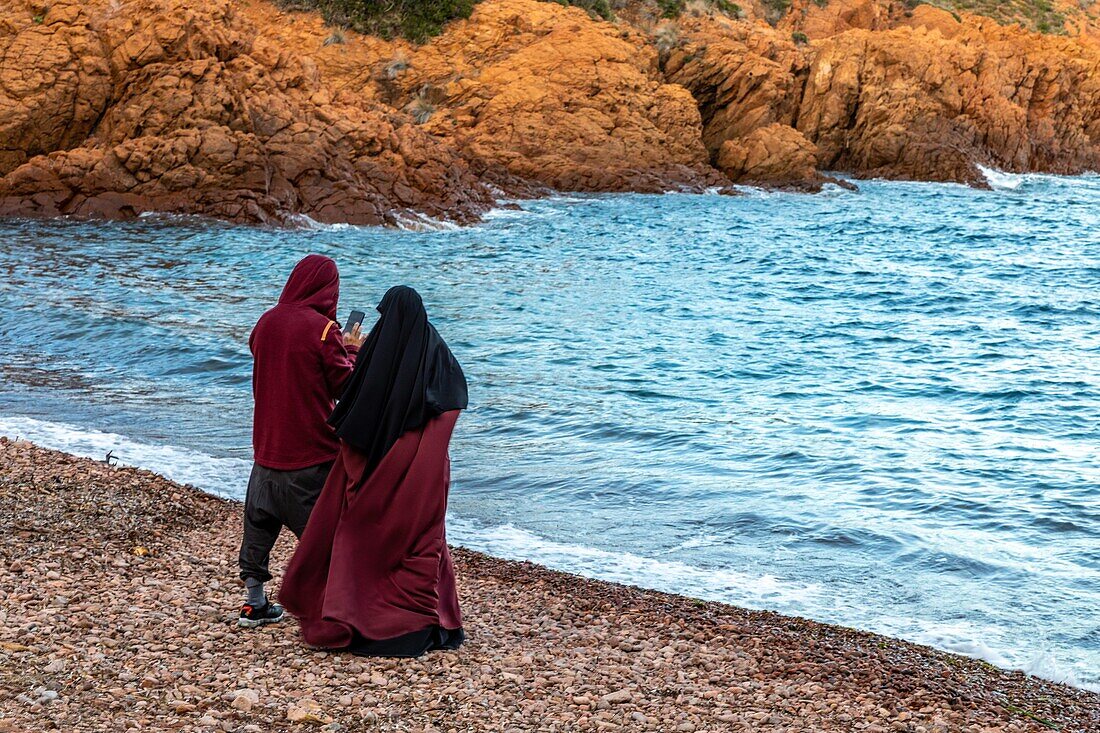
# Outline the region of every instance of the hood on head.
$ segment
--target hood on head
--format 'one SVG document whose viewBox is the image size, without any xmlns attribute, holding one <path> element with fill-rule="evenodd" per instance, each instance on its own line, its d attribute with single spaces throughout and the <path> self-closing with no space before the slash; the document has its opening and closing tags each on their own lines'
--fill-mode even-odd
<svg viewBox="0 0 1100 733">
<path fill-rule="evenodd" d="M 301 260 L 295 267 L 288 279 L 279 299 L 280 304 L 296 305 L 310 307 L 330 319 L 335 321 L 339 290 L 339 273 L 334 260 L 321 255 L 311 254 Z"/>
<path fill-rule="evenodd" d="M 413 314 L 424 310 L 423 300 L 418 292 L 410 287 L 402 285 L 390 288 L 376 307 L 376 310 L 383 314 L 395 307 L 400 314 Z"/>
</svg>

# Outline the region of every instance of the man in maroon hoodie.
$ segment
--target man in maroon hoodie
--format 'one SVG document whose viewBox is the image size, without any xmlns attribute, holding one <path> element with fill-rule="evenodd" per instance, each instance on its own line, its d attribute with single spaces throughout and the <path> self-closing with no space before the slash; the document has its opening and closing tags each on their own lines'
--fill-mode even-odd
<svg viewBox="0 0 1100 733">
<path fill-rule="evenodd" d="M 239 555 L 240 575 L 249 593 L 239 615 L 238 626 L 253 627 L 282 620 L 283 608 L 267 600 L 263 584 L 272 578 L 268 566 L 271 549 L 284 525 L 300 538 L 339 449 L 338 439 L 327 422 L 346 379 L 350 376 L 362 338 L 358 324 L 349 334 L 343 334 L 335 320 L 339 290 L 339 274 L 333 259 L 311 254 L 296 264 L 276 305 L 261 316 L 248 341 L 254 358 L 253 387 L 255 405 L 253 439 L 255 461 L 247 490 L 243 536 Z"/>
</svg>

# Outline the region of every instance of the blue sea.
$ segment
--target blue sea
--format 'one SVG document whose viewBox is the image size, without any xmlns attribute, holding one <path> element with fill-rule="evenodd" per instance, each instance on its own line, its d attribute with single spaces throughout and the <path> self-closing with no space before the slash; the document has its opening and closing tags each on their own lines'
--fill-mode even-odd
<svg viewBox="0 0 1100 733">
<path fill-rule="evenodd" d="M 495 210 L 479 227 L 455 228 L 410 220 L 407 230 L 318 226 L 276 231 L 186 219 L 147 218 L 125 223 L 0 220 L 0 433 L 102 459 L 106 453 L 221 495 L 242 498 L 250 465 L 250 328 L 277 297 L 294 262 L 311 251 L 333 256 L 342 270 L 341 312 L 371 308 L 391 284 L 409 284 L 423 293 L 431 318 L 466 368 L 472 402 L 454 437 L 450 535 L 457 544 L 582 574 L 882 632 L 1100 690 L 1100 178 L 990 174 L 994 191 L 939 184 L 860 182 L 860 190 L 799 194 L 559 196 Z"/>
</svg>

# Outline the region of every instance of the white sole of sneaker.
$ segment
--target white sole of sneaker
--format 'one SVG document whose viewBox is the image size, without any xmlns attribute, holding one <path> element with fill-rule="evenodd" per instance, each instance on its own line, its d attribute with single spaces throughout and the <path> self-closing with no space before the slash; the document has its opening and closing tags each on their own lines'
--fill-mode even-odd
<svg viewBox="0 0 1100 733">
<path fill-rule="evenodd" d="M 242 618 L 238 618 L 237 626 L 240 628 L 257 628 L 269 624 L 279 622 L 283 620 L 284 614 L 280 614 L 278 617 L 272 618 L 253 620 Z"/>
</svg>

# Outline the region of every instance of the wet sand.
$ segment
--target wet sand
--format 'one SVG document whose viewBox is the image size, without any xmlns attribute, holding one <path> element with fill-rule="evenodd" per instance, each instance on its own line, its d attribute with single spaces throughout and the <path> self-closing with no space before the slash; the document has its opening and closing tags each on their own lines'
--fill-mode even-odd
<svg viewBox="0 0 1100 733">
<path fill-rule="evenodd" d="M 241 596 L 236 565 L 241 505 L 177 485 L 147 471 L 119 468 L 0 438 L 0 731 L 260 731 L 283 730 L 372 731 L 913 731 L 1100 731 L 1100 696 L 888 637 L 793 618 L 595 581 L 458 549 L 455 558 L 469 642 L 458 652 L 431 653 L 418 660 L 371 660 L 310 650 L 300 645 L 294 620 L 257 630 L 240 630 L 234 625 Z M 273 568 L 282 569 L 293 547 L 289 533 L 278 546 Z"/>
</svg>

